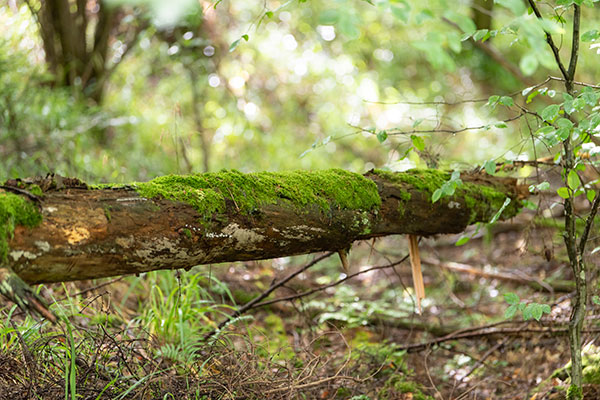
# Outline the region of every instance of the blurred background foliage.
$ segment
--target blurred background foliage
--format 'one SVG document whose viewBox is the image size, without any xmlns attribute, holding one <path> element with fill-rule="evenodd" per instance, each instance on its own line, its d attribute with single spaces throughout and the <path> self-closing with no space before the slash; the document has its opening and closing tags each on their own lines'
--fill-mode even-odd
<svg viewBox="0 0 600 400">
<path fill-rule="evenodd" d="M 497 1 L 490 18 L 490 2 L 408 1 L 401 0 L 308 2 L 171 1 L 167 3 L 152 0 L 87 2 L 87 25 L 66 35 L 82 35 L 95 52 L 89 62 L 102 78 L 90 79 L 90 72 L 78 72 L 73 61 L 60 68 L 50 62 L 42 36 L 43 5 L 33 0 L 26 2 L 12 0 L 0 6 L 0 132 L 0 178 L 32 176 L 52 172 L 79 177 L 92 182 L 146 180 L 158 175 L 234 168 L 245 171 L 340 167 L 361 173 L 373 167 L 400 170 L 416 166 L 454 167 L 458 164 L 481 164 L 489 158 L 531 158 L 531 141 L 518 124 L 506 128 L 493 122 L 514 116 L 507 110 L 493 110 L 484 102 L 462 102 L 498 94 L 514 94 L 533 83 L 543 81 L 553 66 L 551 54 L 545 50 L 541 28 L 518 0 Z M 96 42 L 103 11 L 113 19 L 106 33 L 106 56 L 99 57 Z M 580 78 L 593 78 L 594 50 L 582 49 Z M 406 131 L 451 130 L 488 126 L 455 134 L 444 132 L 415 134 L 424 139 L 425 147 L 415 145 Z M 494 60 L 482 47 L 493 47 L 503 58 Z M 488 28 L 491 38 L 477 44 L 468 37 L 482 38 Z M 550 29 L 561 30 L 560 9 Z"/>
</svg>

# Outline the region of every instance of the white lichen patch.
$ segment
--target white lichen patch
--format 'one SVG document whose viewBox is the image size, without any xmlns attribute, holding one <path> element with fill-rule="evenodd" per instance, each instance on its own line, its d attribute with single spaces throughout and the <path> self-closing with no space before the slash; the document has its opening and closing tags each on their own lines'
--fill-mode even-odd
<svg viewBox="0 0 600 400">
<path fill-rule="evenodd" d="M 50 251 L 51 247 L 49 243 L 45 241 L 35 241 L 34 243 L 36 247 L 38 247 L 42 252 L 46 252 Z"/>
<path fill-rule="evenodd" d="M 455 208 L 458 209 L 462 206 L 461 205 L 459 202 L 451 201 L 448 204 L 448 208 L 453 209 Z"/>
<path fill-rule="evenodd" d="M 26 259 L 33 260 L 35 259 L 39 256 L 29 251 L 20 251 L 14 250 L 9 253 L 9 254 L 13 259 L 14 261 L 18 261 L 21 257 L 25 257 Z"/>
<path fill-rule="evenodd" d="M 143 243 L 141 248 L 136 250 L 135 254 L 142 262 L 146 266 L 145 270 L 152 270 L 151 266 L 162 265 L 168 265 L 174 268 L 178 268 L 191 266 L 202 263 L 206 258 L 206 254 L 200 250 L 190 250 L 179 245 L 180 239 L 171 239 L 166 237 L 162 237 Z M 138 265 L 138 263 L 133 264 Z"/>
<path fill-rule="evenodd" d="M 252 250 L 258 249 L 256 248 L 258 247 L 254 245 L 265 240 L 265 236 L 257 232 L 257 230 L 248 229 L 240 228 L 238 224 L 232 223 L 223 229 L 222 233 L 229 235 L 232 239 L 236 241 L 235 245 L 237 249 Z"/>
<path fill-rule="evenodd" d="M 326 231 L 321 228 L 316 227 L 312 227 L 305 225 L 296 225 L 298 226 L 287 227 L 283 232 L 284 237 L 288 239 L 303 241 L 309 241 L 314 239 L 316 234 L 322 233 Z"/>
<path fill-rule="evenodd" d="M 50 214 L 51 213 L 56 212 L 58 209 L 56 207 L 50 206 L 48 207 L 43 208 L 43 212 L 46 213 Z"/>
</svg>

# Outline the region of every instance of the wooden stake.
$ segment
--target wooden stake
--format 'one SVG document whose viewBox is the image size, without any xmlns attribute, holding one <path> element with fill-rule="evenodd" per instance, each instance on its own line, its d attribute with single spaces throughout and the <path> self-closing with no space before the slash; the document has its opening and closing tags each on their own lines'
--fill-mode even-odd
<svg viewBox="0 0 600 400">
<path fill-rule="evenodd" d="M 348 251 L 347 249 L 343 249 L 338 251 L 338 254 L 340 258 L 342 265 L 343 268 L 346 274 L 350 273 L 349 272 L 349 268 L 348 255 Z"/>
<path fill-rule="evenodd" d="M 409 244 L 409 252 L 412 271 L 413 281 L 418 310 L 419 313 L 421 313 L 421 299 L 425 298 L 425 292 L 421 267 L 421 262 L 418 245 L 418 238 L 416 235 L 412 235 L 408 234 Z"/>
</svg>

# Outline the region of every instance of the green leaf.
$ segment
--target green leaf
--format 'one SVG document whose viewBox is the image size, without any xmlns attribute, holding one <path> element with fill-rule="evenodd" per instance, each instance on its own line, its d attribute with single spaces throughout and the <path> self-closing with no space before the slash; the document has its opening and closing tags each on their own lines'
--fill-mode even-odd
<svg viewBox="0 0 600 400">
<path fill-rule="evenodd" d="M 493 95 L 489 97 L 487 105 L 493 108 L 495 107 L 498 102 L 500 98 L 501 97 L 497 95 Z"/>
<path fill-rule="evenodd" d="M 432 196 L 432 203 L 434 203 L 439 200 L 443 193 L 443 192 L 441 188 L 439 188 L 435 190 Z"/>
<path fill-rule="evenodd" d="M 535 87 L 532 86 L 532 87 L 525 88 L 522 92 L 522 95 L 525 96 L 529 94 Z"/>
<path fill-rule="evenodd" d="M 537 56 L 531 52 L 527 52 L 521 59 L 519 63 L 519 67 L 525 76 L 529 76 L 533 74 L 537 70 L 539 63 Z"/>
<path fill-rule="evenodd" d="M 499 104 L 509 107 L 513 106 L 514 104 L 514 103 L 513 99 L 509 96 L 502 96 L 499 100 Z"/>
<path fill-rule="evenodd" d="M 506 123 L 502 122 L 500 122 L 493 125 L 497 128 L 502 128 L 500 129 L 506 128 L 508 127 Z"/>
<path fill-rule="evenodd" d="M 543 312 L 542 307 L 541 305 L 536 303 L 537 304 L 532 304 L 531 310 L 532 308 L 532 315 L 535 320 L 538 321 L 541 319 Z"/>
<path fill-rule="evenodd" d="M 558 115 L 559 109 L 560 111 L 560 106 L 556 104 L 553 104 L 548 106 L 542 110 L 541 115 L 542 119 L 546 121 L 551 121 L 555 119 Z"/>
<path fill-rule="evenodd" d="M 504 294 L 504 298 L 506 302 L 510 305 L 515 305 L 519 303 L 520 301 L 520 299 L 518 295 L 512 292 L 509 292 Z"/>
<path fill-rule="evenodd" d="M 586 196 L 589 202 L 593 202 L 595 198 L 596 194 L 595 190 L 589 190 L 586 192 Z"/>
<path fill-rule="evenodd" d="M 229 47 L 229 52 L 233 52 L 238 46 L 240 42 L 241 38 L 240 38 L 231 43 Z"/>
<path fill-rule="evenodd" d="M 551 309 L 550 305 L 546 304 L 542 304 L 541 307 L 543 313 L 551 314 L 549 313 L 551 313 Z"/>
<path fill-rule="evenodd" d="M 557 193 L 561 198 L 568 199 L 570 196 L 569 191 L 566 187 L 562 187 L 558 189 L 557 188 Z"/>
<path fill-rule="evenodd" d="M 598 295 L 594 295 L 593 297 L 592 295 L 592 302 L 597 305 L 600 305 L 600 297 Z"/>
<path fill-rule="evenodd" d="M 382 131 L 377 132 L 376 136 L 379 142 L 382 143 L 386 141 L 388 137 L 388 135 L 386 131 L 384 130 Z"/>
<path fill-rule="evenodd" d="M 249 36 L 246 34 L 245 34 L 241 36 L 245 41 L 248 41 L 249 40 Z"/>
<path fill-rule="evenodd" d="M 562 117 L 555 121 L 556 125 L 560 128 L 565 128 L 569 129 L 573 128 L 574 125 L 573 122 L 566 118 L 562 118 Z"/>
<path fill-rule="evenodd" d="M 423 138 L 415 135 L 411 135 L 411 140 L 413 145 L 417 150 L 422 151 L 425 149 L 425 142 Z"/>
<path fill-rule="evenodd" d="M 558 138 L 563 141 L 567 139 L 568 139 L 569 136 L 571 132 L 571 129 L 567 128 L 561 128 L 557 130 L 556 133 L 557 138 Z"/>
<path fill-rule="evenodd" d="M 567 183 L 569 188 L 574 191 L 575 190 L 579 187 L 580 183 L 580 181 L 576 171 L 572 170 L 571 170 L 568 175 Z"/>
<path fill-rule="evenodd" d="M 470 239 L 471 238 L 467 236 L 463 236 L 459 238 L 455 244 L 455 246 L 461 246 L 467 243 Z"/>
<path fill-rule="evenodd" d="M 502 206 L 498 211 L 492 218 L 490 221 L 490 224 L 492 224 L 496 222 L 499 218 L 506 207 L 511 203 L 511 199 L 508 197 L 507 197 L 504 202 Z"/>
<path fill-rule="evenodd" d="M 513 304 L 507 308 L 504 314 L 504 317 L 507 319 L 513 318 L 516 313 L 518 309 L 516 305 Z"/>
<path fill-rule="evenodd" d="M 550 183 L 546 181 L 544 181 L 537 185 L 537 189 L 540 191 L 546 190 L 550 188 Z"/>
<path fill-rule="evenodd" d="M 600 33 L 598 30 L 595 29 L 587 31 L 581 35 L 581 41 L 584 42 L 592 42 L 599 38 L 600 38 Z"/>
<path fill-rule="evenodd" d="M 488 36 L 488 29 L 479 29 L 481 30 L 477 30 L 473 35 L 472 34 L 473 40 L 477 41 L 482 40 L 487 34 Z"/>
<path fill-rule="evenodd" d="M 495 175 L 496 171 L 496 164 L 494 160 L 487 160 L 484 164 L 484 168 L 487 174 L 488 173 L 490 175 Z"/>
<path fill-rule="evenodd" d="M 552 126 L 544 126 L 536 131 L 535 134 L 541 136 L 547 136 L 550 134 L 555 132 L 555 128 Z"/>
<path fill-rule="evenodd" d="M 526 307 L 522 310 L 523 314 L 523 319 L 526 320 L 532 319 L 533 316 L 532 311 L 533 311 L 531 306 L 533 305 L 531 304 L 529 304 L 525 306 Z"/>
<path fill-rule="evenodd" d="M 458 170 L 454 170 L 451 175 L 450 181 L 460 181 L 460 171 Z M 462 183 L 461 181 L 460 183 Z"/>
<path fill-rule="evenodd" d="M 265 14 L 268 18 L 272 18 L 274 14 L 273 13 L 272 11 L 269 11 L 265 12 Z"/>
</svg>

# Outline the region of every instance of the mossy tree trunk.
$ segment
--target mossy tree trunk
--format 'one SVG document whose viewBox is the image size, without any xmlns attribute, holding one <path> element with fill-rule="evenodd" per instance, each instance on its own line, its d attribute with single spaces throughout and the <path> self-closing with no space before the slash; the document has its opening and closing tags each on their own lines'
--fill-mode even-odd
<svg viewBox="0 0 600 400">
<path fill-rule="evenodd" d="M 11 220 L 10 210 L 3 210 L 3 199 L 16 194 L 37 203 L 42 219 L 35 227 L 17 225 L 4 239 L 4 263 L 29 283 L 53 282 L 96 278 L 162 269 L 188 268 L 201 264 L 273 258 L 321 251 L 347 249 L 354 241 L 392 234 L 428 235 L 461 232 L 470 224 L 489 221 L 503 205 L 507 197 L 513 200 L 502 212 L 502 218 L 510 218 L 518 212 L 523 189 L 514 179 L 492 177 L 480 174 L 460 176 L 463 182 L 453 195 L 432 203 L 431 194 L 449 179 L 449 174 L 431 170 L 396 173 L 372 171 L 363 176 L 341 170 L 327 170 L 318 172 L 298 171 L 294 172 L 244 174 L 234 171 L 186 176 L 166 176 L 144 183 L 90 187 L 76 180 L 57 177 L 6 182 L 0 194 L 0 214 Z"/>
</svg>

